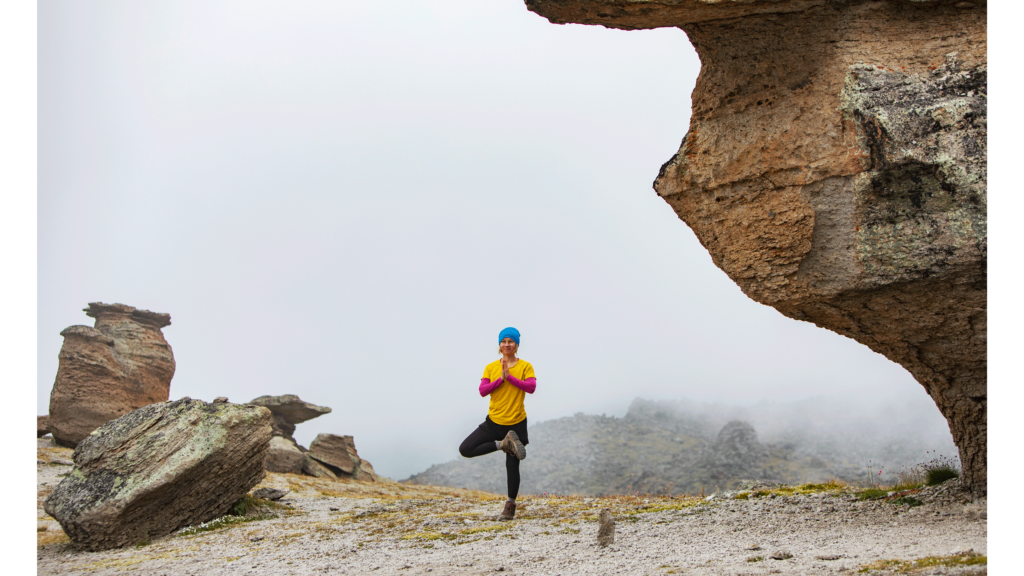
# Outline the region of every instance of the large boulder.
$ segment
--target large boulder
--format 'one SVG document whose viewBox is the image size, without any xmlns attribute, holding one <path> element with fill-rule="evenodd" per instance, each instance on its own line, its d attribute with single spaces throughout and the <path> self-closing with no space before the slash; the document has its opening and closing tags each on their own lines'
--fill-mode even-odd
<svg viewBox="0 0 1024 576">
<path fill-rule="evenodd" d="M 49 416 L 42 415 L 37 417 L 37 439 L 45 435 L 50 433 L 49 422 Z"/>
<path fill-rule="evenodd" d="M 627 29 L 678 27 L 685 31 L 701 59 L 701 71 L 693 92 L 690 126 L 678 150 L 661 168 L 653 187 L 692 229 L 713 260 L 751 298 L 795 319 L 807 321 L 854 339 L 906 368 L 927 391 L 947 420 L 960 454 L 966 485 L 981 494 L 987 487 L 987 3 L 982 1 L 779 0 L 770 2 L 677 0 L 525 0 L 528 8 L 555 23 L 580 23 Z"/>
<path fill-rule="evenodd" d="M 331 412 L 331 408 L 312 404 L 301 400 L 297 395 L 288 394 L 276 396 L 263 396 L 253 399 L 249 404 L 266 407 L 272 412 L 273 418 L 272 423 L 275 436 L 280 436 L 294 441 L 293 436 L 297 424 L 301 423 Z"/>
<path fill-rule="evenodd" d="M 265 477 L 264 462 L 271 437 L 270 412 L 260 407 L 222 403 L 213 404 L 187 398 L 143 407 L 99 427 L 78 445 L 73 455 L 75 466 L 44 502 L 44 510 L 57 520 L 76 548 L 94 551 L 123 546 L 165 535 L 187 526 L 208 521 L 226 514 L 232 505 Z"/>
<path fill-rule="evenodd" d="M 292 440 L 279 436 L 274 436 L 270 439 L 265 465 L 267 472 L 301 474 L 306 456 Z"/>
<path fill-rule="evenodd" d="M 343 436 L 331 434 L 320 433 L 310 445 L 309 455 L 324 464 L 329 465 L 347 475 L 353 475 L 358 465 L 359 460 L 352 436 Z"/>
<path fill-rule="evenodd" d="M 336 476 L 340 478 L 353 478 L 359 480 L 375 481 L 376 477 L 370 464 L 360 459 L 356 450 L 353 437 L 348 435 L 342 436 L 332 434 L 320 433 L 310 445 L 308 455 L 318 464 L 329 469 Z"/>
<path fill-rule="evenodd" d="M 105 423 L 144 406 L 169 400 L 170 383 L 175 370 L 173 354 L 160 329 L 170 324 L 170 315 L 142 310 L 121 304 L 90 303 L 86 315 L 96 319 L 94 327 L 79 325 L 69 327 L 60 333 L 65 339 L 59 354 L 59 365 L 49 403 L 49 426 L 55 442 L 63 446 L 74 447 L 94 430 Z"/>
</svg>

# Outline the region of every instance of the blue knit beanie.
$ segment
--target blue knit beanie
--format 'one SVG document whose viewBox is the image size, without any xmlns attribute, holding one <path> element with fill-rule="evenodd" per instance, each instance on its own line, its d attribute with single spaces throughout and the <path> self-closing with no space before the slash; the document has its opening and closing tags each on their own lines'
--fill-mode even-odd
<svg viewBox="0 0 1024 576">
<path fill-rule="evenodd" d="M 499 344 L 504 338 L 509 338 L 513 339 L 517 346 L 520 344 L 520 333 L 516 328 L 512 327 L 505 327 L 499 334 Z"/>
</svg>

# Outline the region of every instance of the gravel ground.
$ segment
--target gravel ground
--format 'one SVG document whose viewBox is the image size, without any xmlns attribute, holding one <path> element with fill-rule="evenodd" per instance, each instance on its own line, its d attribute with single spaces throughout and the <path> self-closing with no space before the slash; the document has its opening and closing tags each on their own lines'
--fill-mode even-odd
<svg viewBox="0 0 1024 576">
<path fill-rule="evenodd" d="M 492 494 L 446 488 L 385 483 L 336 482 L 284 474 L 270 474 L 261 485 L 291 490 L 270 519 L 254 520 L 192 535 L 180 532 L 140 546 L 102 552 L 80 552 L 71 547 L 57 523 L 42 511 L 42 499 L 71 467 L 53 461 L 70 459 L 70 451 L 54 447 L 46 437 L 39 442 L 39 542 L 37 574 L 117 574 L 128 571 L 141 576 L 367 574 L 687 574 L 853 574 L 866 565 L 882 560 L 961 554 L 969 550 L 987 555 L 986 501 L 966 502 L 954 481 L 913 494 L 926 504 L 912 507 L 881 501 L 859 501 L 848 489 L 788 495 L 784 489 L 746 499 L 717 496 L 710 500 L 650 496 L 590 498 L 566 496 L 521 497 L 519 518 L 512 522 L 497 522 L 503 499 Z M 597 514 L 602 507 L 612 509 L 616 523 L 615 544 L 603 549 L 596 544 Z M 968 568 L 939 567 L 913 571 L 917 574 L 985 574 L 985 565 Z"/>
</svg>

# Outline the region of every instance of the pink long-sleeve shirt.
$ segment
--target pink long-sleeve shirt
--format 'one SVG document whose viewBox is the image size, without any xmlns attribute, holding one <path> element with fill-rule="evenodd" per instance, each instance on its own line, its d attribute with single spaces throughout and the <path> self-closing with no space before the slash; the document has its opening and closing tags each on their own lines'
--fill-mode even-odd
<svg viewBox="0 0 1024 576">
<path fill-rule="evenodd" d="M 531 377 L 524 380 L 520 380 L 510 375 L 507 382 L 529 394 L 535 393 L 536 388 L 536 377 Z M 479 390 L 482 397 L 486 396 L 502 385 L 505 381 L 503 377 L 500 377 L 492 383 L 488 378 L 482 378 L 480 384 Z"/>
</svg>

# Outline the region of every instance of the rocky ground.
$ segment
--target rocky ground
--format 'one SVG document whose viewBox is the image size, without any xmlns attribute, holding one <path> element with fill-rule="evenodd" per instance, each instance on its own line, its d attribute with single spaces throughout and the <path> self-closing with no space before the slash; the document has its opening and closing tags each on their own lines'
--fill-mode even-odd
<svg viewBox="0 0 1024 576">
<path fill-rule="evenodd" d="M 596 498 L 539 495 L 521 497 L 517 521 L 497 522 L 503 498 L 490 493 L 388 482 L 335 481 L 288 474 L 269 474 L 262 485 L 291 491 L 270 510 L 273 517 L 226 523 L 217 522 L 123 549 L 92 553 L 75 551 L 56 522 L 42 511 L 42 500 L 70 469 L 71 450 L 55 447 L 48 436 L 38 441 L 38 574 L 113 574 L 128 572 L 142 576 L 257 574 L 292 575 L 323 574 L 737 574 L 822 574 L 845 573 L 986 574 L 987 501 L 968 502 L 957 490 L 956 480 L 912 495 L 925 503 L 913 507 L 880 500 L 858 500 L 854 488 L 831 485 L 761 489 L 706 498 L 644 495 Z M 615 544 L 603 549 L 596 544 L 597 513 L 608 507 L 616 520 Z"/>
</svg>

